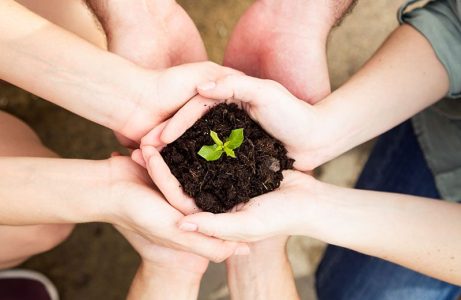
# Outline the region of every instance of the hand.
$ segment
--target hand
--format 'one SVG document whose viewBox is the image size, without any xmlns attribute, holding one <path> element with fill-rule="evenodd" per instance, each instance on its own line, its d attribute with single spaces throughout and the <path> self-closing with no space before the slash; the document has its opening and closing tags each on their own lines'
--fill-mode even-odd
<svg viewBox="0 0 461 300">
<path fill-rule="evenodd" d="M 131 97 L 127 99 L 123 99 L 124 102 L 122 107 L 111 107 L 105 109 L 110 111 L 111 123 L 107 126 L 134 141 L 139 142 L 141 138 L 153 128 L 168 118 L 176 111 L 197 94 L 196 87 L 200 82 L 216 79 L 227 74 L 234 74 L 238 72 L 210 62 L 202 62 L 173 67 L 160 71 L 153 71 L 141 68 L 137 68 L 135 74 L 127 74 L 130 81 L 126 83 L 127 87 L 131 92 Z M 121 90 L 126 87 L 120 87 Z"/>
<path fill-rule="evenodd" d="M 183 251 L 189 251 L 210 259 L 214 261 L 221 261 L 233 254 L 238 246 L 234 244 L 215 239 L 196 233 L 191 234 L 182 232 L 177 228 L 176 224 L 184 215 L 169 205 L 153 187 L 144 169 L 125 157 L 110 158 L 111 189 L 110 193 L 112 202 L 116 204 L 116 209 L 112 213 L 107 221 L 118 226 L 121 230 L 135 232 L 143 238 L 157 245 Z M 142 245 L 138 239 L 138 246 Z"/>
<path fill-rule="evenodd" d="M 172 0 L 152 0 L 142 1 L 120 0 L 99 0 L 95 1 L 86 0 L 100 20 L 108 39 L 108 50 L 140 66 L 150 69 L 162 69 L 182 64 L 207 60 L 207 55 L 203 42 L 197 29 L 193 22 L 181 6 Z M 116 132 L 116 137 L 122 145 L 133 149 L 138 147 L 138 143 Z"/>
<path fill-rule="evenodd" d="M 327 160 L 329 154 L 330 136 L 325 133 L 329 125 L 322 111 L 290 94 L 285 88 L 276 82 L 254 78 L 242 75 L 231 75 L 220 79 L 215 82 L 210 82 L 199 86 L 198 91 L 201 96 L 222 101 L 228 99 L 241 102 L 244 110 L 270 134 L 284 144 L 288 152 L 288 156 L 295 159 L 294 168 L 303 171 L 311 170 Z M 198 98 L 189 102 L 184 106 L 169 120 L 165 126 L 155 131 L 154 135 L 159 136 L 159 141 L 152 138 L 148 141 L 156 146 L 171 143 L 186 131 L 202 115 L 207 111 L 209 107 L 216 104 L 216 100 L 206 100 L 202 98 Z"/>
<path fill-rule="evenodd" d="M 305 225 L 306 212 L 303 211 L 304 201 L 316 201 L 318 197 L 315 196 L 318 185 L 316 180 L 309 176 L 297 171 L 285 171 L 283 180 L 280 188 L 272 192 L 256 197 L 252 199 L 237 211 L 221 214 L 214 214 L 203 212 L 190 215 L 185 217 L 179 222 L 179 226 L 182 230 L 199 232 L 207 235 L 231 241 L 238 241 L 253 242 L 276 236 L 305 234 Z"/>
<path fill-rule="evenodd" d="M 181 230 L 193 232 L 197 231 L 207 235 L 228 240 L 251 242 L 258 241 L 275 236 L 284 236 L 293 235 L 303 231 L 299 231 L 304 221 L 305 216 L 302 212 L 304 198 L 313 199 L 318 187 L 317 181 L 310 176 L 298 171 L 284 171 L 284 178 L 279 189 L 259 196 L 242 205 L 238 205 L 230 213 L 216 214 L 205 212 L 197 212 L 182 218 L 178 224 Z M 175 178 L 168 169 L 160 154 L 152 147 L 145 146 L 143 150 L 145 162 L 157 168 L 151 168 L 150 173 L 156 185 L 166 197 L 170 204 L 176 207 L 182 207 L 186 210 L 191 210 L 189 199 L 184 199 L 182 189 Z"/>
<path fill-rule="evenodd" d="M 240 70 L 251 76 L 275 80 L 287 87 L 294 95 L 310 103 L 314 103 L 322 99 L 330 93 L 330 87 L 326 55 L 326 42 L 329 31 L 334 22 L 324 13 L 326 5 L 317 1 L 303 0 L 288 1 L 257 0 L 245 13 L 236 25 L 225 53 L 224 65 Z"/>
</svg>

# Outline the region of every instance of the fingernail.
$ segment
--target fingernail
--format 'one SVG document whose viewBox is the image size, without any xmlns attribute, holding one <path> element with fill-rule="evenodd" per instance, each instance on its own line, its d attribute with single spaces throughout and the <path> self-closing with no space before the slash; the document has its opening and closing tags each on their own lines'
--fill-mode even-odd
<svg viewBox="0 0 461 300">
<path fill-rule="evenodd" d="M 197 231 L 198 227 L 196 224 L 190 223 L 184 222 L 186 223 L 181 223 L 179 227 L 181 230 L 186 231 L 192 232 Z"/>
<path fill-rule="evenodd" d="M 208 82 L 198 85 L 198 89 L 202 90 L 203 91 L 211 90 L 215 88 L 216 87 L 216 83 L 213 81 L 209 81 L 211 82 Z"/>
<path fill-rule="evenodd" d="M 248 246 L 240 246 L 235 250 L 234 255 L 239 256 L 249 255 L 250 254 L 250 250 Z"/>
</svg>

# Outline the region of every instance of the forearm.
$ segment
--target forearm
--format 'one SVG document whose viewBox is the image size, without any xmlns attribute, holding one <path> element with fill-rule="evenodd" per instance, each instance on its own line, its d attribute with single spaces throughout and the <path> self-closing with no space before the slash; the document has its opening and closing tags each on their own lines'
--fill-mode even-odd
<svg viewBox="0 0 461 300">
<path fill-rule="evenodd" d="M 105 161 L 70 160 L 46 158 L 16 158 L 2 157 L 0 161 L 0 167 L 2 171 L 0 175 L 0 225 L 25 225 L 63 223 L 79 223 L 97 221 L 104 221 L 103 209 L 97 199 L 108 199 L 107 190 L 100 188 L 109 182 L 109 168 Z M 107 212 L 110 207 L 108 203 L 104 203 Z"/>
<path fill-rule="evenodd" d="M 335 25 L 339 24 L 347 13 L 352 10 L 357 0 L 324 0 L 320 1 L 316 0 L 298 0 L 294 1 L 290 1 L 289 5 L 298 6 L 299 17 L 302 18 L 302 23 L 305 23 L 309 26 L 300 34 L 309 36 L 325 44 L 331 30 Z M 288 5 L 286 2 L 275 0 L 258 0 L 271 7 L 279 13 L 283 14 L 284 7 Z M 296 17 L 291 14 L 291 18 Z"/>
<path fill-rule="evenodd" d="M 263 241 L 250 244 L 250 254 L 246 256 L 232 256 L 226 261 L 228 282 L 230 293 L 232 299 L 247 300 L 252 300 L 263 299 L 267 300 L 274 299 L 299 299 L 296 288 L 294 278 L 287 255 L 286 250 L 279 247 L 272 247 L 269 249 L 263 245 L 268 241 Z M 272 249 L 274 251 L 267 251 Z"/>
<path fill-rule="evenodd" d="M 201 277 L 194 274 L 183 272 L 180 270 L 175 269 L 159 268 L 143 261 L 137 272 L 134 279 L 127 298 L 129 300 L 140 300 L 147 299 L 151 300 L 160 299 L 172 299 L 183 300 L 197 299 L 199 290 Z"/>
<path fill-rule="evenodd" d="M 93 13 L 101 25 L 107 37 L 110 46 L 113 39 L 120 35 L 127 34 L 131 32 L 138 33 L 143 31 L 145 26 L 148 26 L 152 23 L 148 20 L 155 17 L 161 12 L 168 9 L 171 5 L 176 5 L 176 0 L 151 0 L 143 1 L 121 0 L 84 0 L 88 7 Z M 152 39 L 155 37 L 149 37 Z"/>
<path fill-rule="evenodd" d="M 12 83 L 39 96 L 100 124 L 115 129 L 122 125 L 126 117 L 124 113 L 133 109 L 131 106 L 140 91 L 135 90 L 133 80 L 139 72 L 137 67 L 121 58 L 100 49 L 95 46 L 39 17 L 15 2 L 10 0 L 0 1 L 0 78 Z"/>
<path fill-rule="evenodd" d="M 333 244 L 348 248 L 373 256 L 382 258 L 436 278 L 456 284 L 461 284 L 461 256 L 461 205 L 457 204 L 405 195 L 349 189 L 336 187 L 322 183 L 318 191 L 319 197 L 314 203 L 304 199 L 305 211 L 310 215 L 302 217 L 306 225 L 303 230 L 305 234 Z"/>
<path fill-rule="evenodd" d="M 410 26 L 404 25 L 396 30 L 366 65 L 345 84 L 320 103 L 315 106 L 319 111 L 325 127 L 317 134 L 331 137 L 323 151 L 325 155 L 324 161 L 331 159 L 344 152 L 382 133 L 414 115 L 443 97 L 448 91 L 449 83 L 447 72 L 436 56 L 430 44 L 423 36 Z"/>
</svg>

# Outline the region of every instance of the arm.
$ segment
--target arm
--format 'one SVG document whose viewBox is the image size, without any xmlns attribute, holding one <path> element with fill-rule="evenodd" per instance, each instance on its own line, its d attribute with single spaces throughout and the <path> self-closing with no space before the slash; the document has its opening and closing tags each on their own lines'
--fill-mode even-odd
<svg viewBox="0 0 461 300">
<path fill-rule="evenodd" d="M 226 260 L 228 284 L 232 299 L 246 300 L 267 299 L 291 299 L 289 300 L 299 299 L 296 288 L 293 274 L 286 250 L 287 237 L 283 236 L 272 238 L 249 244 L 250 250 L 250 254 L 246 256 L 233 256 Z"/>
<path fill-rule="evenodd" d="M 84 0 L 101 24 L 108 39 L 108 47 L 110 51 L 144 67 L 154 69 L 165 68 L 180 64 L 206 60 L 207 56 L 203 42 L 195 25 L 186 12 L 173 0 L 150 0 L 142 1 L 120 0 Z"/>
<path fill-rule="evenodd" d="M 138 69 L 132 64 L 116 56 L 106 52 L 74 35 L 58 27 L 28 10 L 14 1 L 6 0 L 0 2 L 0 78 L 12 83 L 52 102 L 105 126 L 113 128 L 120 126 L 124 117 L 108 108 L 116 104 L 127 109 L 131 106 L 129 100 L 140 96 L 133 78 L 139 78 Z"/>
<path fill-rule="evenodd" d="M 190 251 L 218 262 L 233 254 L 237 245 L 198 234 L 183 234 L 175 225 L 183 215 L 167 203 L 159 192 L 155 191 L 145 170 L 138 166 L 128 158 L 120 157 L 102 161 L 72 160 L 37 158 L 6 158 L 0 158 L 0 224 L 5 225 L 66 224 L 68 223 L 107 222 L 137 233 L 153 243 L 183 251 Z"/>
<path fill-rule="evenodd" d="M 139 141 L 147 132 L 167 118 L 187 101 L 196 95 L 196 86 L 199 82 L 234 72 L 226 68 L 207 62 L 183 65 L 162 70 L 152 71 L 140 67 L 114 54 L 104 51 L 34 14 L 12 0 L 0 1 L 0 78 L 8 81 L 95 122 L 108 127 L 135 141 Z"/>
<path fill-rule="evenodd" d="M 281 234 L 304 235 L 313 237 L 326 242 L 385 259 L 425 274 L 457 285 L 461 284 L 461 275 L 458 271 L 461 267 L 461 205 L 457 204 L 405 195 L 342 188 L 319 182 L 307 175 L 297 172 L 287 172 L 280 190 L 254 198 L 239 212 L 217 215 L 203 213 L 187 216 L 182 220 L 190 225 L 184 228 L 191 228 L 192 223 L 199 232 L 230 240 L 254 241 Z"/>
<path fill-rule="evenodd" d="M 209 82 L 199 86 L 198 91 L 204 97 L 221 100 L 232 99 L 245 103 L 244 107 L 252 118 L 258 122 L 266 131 L 283 142 L 287 149 L 289 156 L 295 159 L 295 168 L 304 171 L 310 170 L 332 159 L 354 147 L 384 132 L 439 100 L 448 92 L 449 82 L 447 72 L 436 56 L 430 44 L 423 36 L 410 26 L 404 25 L 396 30 L 365 66 L 344 85 L 316 105 L 310 105 L 293 96 L 282 86 L 274 82 L 238 75 L 226 76 L 215 82 Z M 174 141 L 204 113 L 209 105 L 214 105 L 217 101 L 199 99 L 187 103 L 168 123 L 163 130 L 160 138 L 165 144 Z"/>
<path fill-rule="evenodd" d="M 242 71 L 251 76 L 270 79 L 280 82 L 294 95 L 310 103 L 318 102 L 330 93 L 330 86 L 327 63 L 326 48 L 328 36 L 332 27 L 339 22 L 345 13 L 352 7 L 356 0 L 325 0 L 321 1 L 311 0 L 280 1 L 274 0 L 257 0 L 249 8 L 240 19 L 233 32 L 225 53 L 224 64 Z M 270 22 L 270 26 L 266 25 Z"/>
<path fill-rule="evenodd" d="M 163 268 L 159 268 L 144 262 L 139 267 L 132 284 L 127 299 L 130 300 L 141 300 L 145 299 L 154 300 L 169 299 L 186 300 L 197 299 L 200 285 L 201 276 L 197 277 L 193 276 L 189 273 L 179 272 L 175 269 Z"/>
</svg>

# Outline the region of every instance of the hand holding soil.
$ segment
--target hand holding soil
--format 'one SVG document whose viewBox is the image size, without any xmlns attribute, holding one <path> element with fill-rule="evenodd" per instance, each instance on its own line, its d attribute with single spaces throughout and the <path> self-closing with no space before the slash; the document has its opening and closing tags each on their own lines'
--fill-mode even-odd
<svg viewBox="0 0 461 300">
<path fill-rule="evenodd" d="M 236 104 L 220 104 L 212 109 L 177 140 L 164 148 L 161 153 L 172 173 L 178 180 L 186 193 L 194 199 L 200 209 L 215 213 L 222 213 L 228 211 L 238 204 L 247 201 L 251 198 L 271 191 L 279 187 L 280 183 L 283 178 L 282 171 L 292 168 L 293 160 L 288 158 L 284 146 L 278 141 L 270 136 L 242 110 L 238 108 Z M 231 132 L 237 129 L 243 129 L 244 135 L 241 145 L 230 153 L 209 161 L 198 154 L 202 147 L 214 143 L 209 134 L 215 132 L 215 142 L 222 143 L 216 136 L 221 137 L 231 136 Z"/>
<path fill-rule="evenodd" d="M 261 126 L 267 133 L 281 142 L 287 149 L 287 155 L 295 160 L 294 168 L 301 171 L 310 171 L 324 162 L 329 154 L 331 143 L 330 135 L 326 131 L 329 125 L 325 115 L 324 111 L 295 97 L 279 83 L 268 80 L 263 80 L 243 75 L 224 76 L 216 81 L 206 83 L 199 86 L 198 91 L 202 97 L 197 97 L 186 104 L 169 120 L 143 138 L 142 144 L 147 145 L 160 146 L 171 143 L 179 137 L 212 107 L 224 101 L 234 102 L 242 106 L 249 116 Z"/>
</svg>

